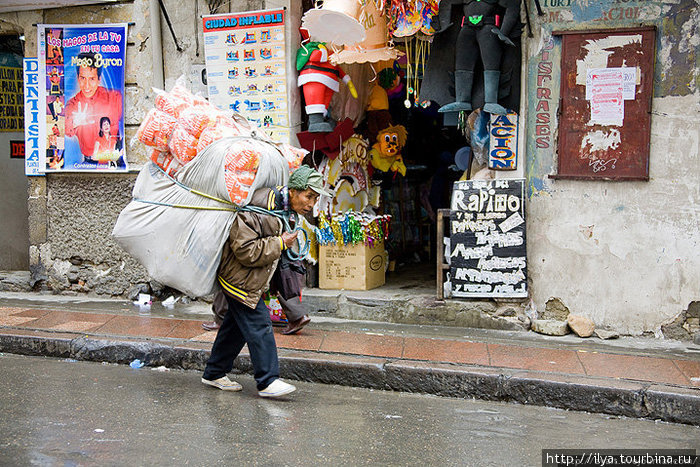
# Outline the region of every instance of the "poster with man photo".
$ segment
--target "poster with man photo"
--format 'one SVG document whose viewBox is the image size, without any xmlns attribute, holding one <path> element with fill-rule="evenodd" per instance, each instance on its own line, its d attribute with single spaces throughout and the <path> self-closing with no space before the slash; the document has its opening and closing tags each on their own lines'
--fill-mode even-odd
<svg viewBox="0 0 700 467">
<path fill-rule="evenodd" d="M 45 118 L 40 119 L 46 130 L 45 146 L 40 153 L 44 156 L 39 165 L 46 172 L 69 171 L 128 171 L 125 152 L 124 135 L 124 85 L 127 24 L 106 24 L 101 25 L 38 25 L 38 44 L 40 101 L 44 107 Z"/>
</svg>

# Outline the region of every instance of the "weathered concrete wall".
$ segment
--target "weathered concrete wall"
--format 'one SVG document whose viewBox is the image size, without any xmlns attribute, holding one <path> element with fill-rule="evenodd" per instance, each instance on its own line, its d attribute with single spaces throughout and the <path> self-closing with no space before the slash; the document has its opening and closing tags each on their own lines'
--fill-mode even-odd
<svg viewBox="0 0 700 467">
<path fill-rule="evenodd" d="M 146 282 L 147 278 L 144 269 L 121 250 L 111 238 L 111 231 L 118 213 L 128 202 L 135 177 L 133 173 L 114 175 L 90 174 L 81 175 L 55 174 L 29 179 L 29 266 L 33 285 L 62 293 L 91 292 L 110 295 L 124 295 L 134 284 Z M 37 51 L 36 23 L 55 24 L 68 24 L 134 22 L 130 27 L 127 42 L 125 120 L 127 139 L 132 136 L 146 110 L 152 106 L 151 88 L 152 62 L 151 58 L 148 1 L 136 1 L 105 6 L 98 5 L 6 14 L 0 16 L 0 31 L 18 32 L 26 37 L 25 56 L 34 57 Z M 147 160 L 147 153 L 143 145 L 135 145 L 127 150 L 128 161 L 135 170 Z"/>
<path fill-rule="evenodd" d="M 134 259 L 123 251 L 111 237 L 112 228 L 120 211 L 130 201 L 134 178 L 128 174 L 120 177 L 95 175 L 67 174 L 62 176 L 50 177 L 47 184 L 48 198 L 48 241 L 40 247 L 48 286 L 54 290 L 80 292 L 94 292 L 98 294 L 115 295 L 127 294 L 132 285 L 149 281 L 146 272 Z"/>
<path fill-rule="evenodd" d="M 598 326 L 607 326 L 624 334 L 661 333 L 661 326 L 686 313 L 692 302 L 700 299 L 700 101 L 698 58 L 700 51 L 700 6 L 696 0 L 653 1 L 616 0 L 542 0 L 545 17 L 534 16 L 535 37 L 529 40 L 526 54 L 528 75 L 527 173 L 529 185 L 528 251 L 532 301 L 540 313 L 551 298 L 558 298 L 573 313 L 591 318 Z M 553 30 L 614 29 L 654 24 L 657 28 L 649 182 L 623 182 L 552 180 L 548 175 L 556 173 L 557 121 L 561 51 L 561 41 L 550 34 Z M 552 122 L 547 124 L 537 123 L 535 113 L 547 113 Z M 697 330 L 697 322 L 686 320 L 684 332 Z"/>
</svg>

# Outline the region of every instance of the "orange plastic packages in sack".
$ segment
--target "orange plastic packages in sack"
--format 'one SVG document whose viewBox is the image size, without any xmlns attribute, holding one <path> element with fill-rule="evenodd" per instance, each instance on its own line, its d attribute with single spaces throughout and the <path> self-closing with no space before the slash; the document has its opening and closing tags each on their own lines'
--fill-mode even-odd
<svg viewBox="0 0 700 467">
<path fill-rule="evenodd" d="M 192 160 L 197 154 L 197 150 L 198 142 L 197 138 L 188 133 L 179 121 L 174 129 L 168 145 L 170 151 L 174 157 L 184 164 Z"/>
<path fill-rule="evenodd" d="M 188 133 L 196 138 L 199 138 L 204 129 L 215 122 L 219 113 L 213 106 L 207 105 L 190 106 L 183 110 L 178 118 L 178 122 Z"/>
<path fill-rule="evenodd" d="M 169 176 L 174 176 L 179 169 L 183 167 L 183 164 L 178 161 L 179 160 L 173 158 L 168 152 L 160 151 L 154 149 L 151 155 L 151 161 L 153 162 L 165 171 Z"/>
<path fill-rule="evenodd" d="M 207 127 L 202 133 L 199 138 L 197 148 L 197 154 L 201 153 L 205 148 L 215 141 L 227 137 L 238 136 L 239 132 L 232 126 L 220 124 L 218 119 L 217 122 L 214 126 Z"/>
<path fill-rule="evenodd" d="M 308 152 L 308 151 L 293 146 L 285 143 L 282 143 L 283 148 L 282 152 L 284 156 L 288 163 L 289 169 L 290 174 L 295 170 L 301 166 L 304 158 Z"/>
<path fill-rule="evenodd" d="M 136 132 L 137 139 L 145 145 L 155 147 L 156 149 L 164 151 L 168 149 L 168 142 L 171 135 L 176 124 L 177 120 L 171 116 L 157 109 L 151 109 L 146 116 Z"/>
<path fill-rule="evenodd" d="M 238 113 L 220 110 L 204 98 L 193 94 L 187 86 L 183 78 L 177 80 L 170 91 L 156 90 L 155 109 L 150 110 L 137 131 L 135 139 L 157 150 L 151 160 L 172 175 L 205 151 L 210 145 L 224 138 L 238 137 L 251 138 L 232 145 L 227 156 L 228 172 L 226 176 L 226 187 L 232 201 L 239 202 L 245 200 L 250 193 L 250 188 L 259 164 L 259 155 L 270 149 L 265 145 L 272 145 L 284 156 L 290 173 L 300 166 L 306 152 L 285 143 L 273 143 L 264 135 L 251 137 L 254 130 L 249 121 Z M 260 146 L 261 139 L 267 142 Z"/>
<path fill-rule="evenodd" d="M 227 190 L 231 201 L 236 204 L 242 204 L 247 198 L 256 175 L 261 156 L 259 152 L 250 149 L 246 149 L 244 144 L 234 144 L 230 146 L 225 156 L 224 177 Z"/>
<path fill-rule="evenodd" d="M 177 80 L 175 85 L 173 87 L 169 92 L 170 96 L 177 99 L 182 100 L 186 102 L 191 105 L 195 104 L 194 103 L 194 96 L 184 83 L 186 81 L 180 81 L 186 78 L 182 77 Z"/>
<path fill-rule="evenodd" d="M 155 101 L 155 108 L 164 112 L 176 118 L 178 118 L 183 110 L 189 107 L 191 104 L 186 101 L 174 96 L 169 93 L 160 91 L 157 94 Z"/>
</svg>

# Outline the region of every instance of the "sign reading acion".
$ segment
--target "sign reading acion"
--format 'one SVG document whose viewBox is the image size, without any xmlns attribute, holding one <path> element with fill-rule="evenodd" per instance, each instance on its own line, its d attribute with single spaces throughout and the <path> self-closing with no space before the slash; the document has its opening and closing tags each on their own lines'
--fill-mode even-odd
<svg viewBox="0 0 700 467">
<path fill-rule="evenodd" d="M 494 170 L 517 170 L 517 150 L 518 128 L 518 117 L 517 113 L 509 113 L 505 115 L 500 115 L 492 114 L 490 122 L 490 141 L 488 167 Z"/>
</svg>

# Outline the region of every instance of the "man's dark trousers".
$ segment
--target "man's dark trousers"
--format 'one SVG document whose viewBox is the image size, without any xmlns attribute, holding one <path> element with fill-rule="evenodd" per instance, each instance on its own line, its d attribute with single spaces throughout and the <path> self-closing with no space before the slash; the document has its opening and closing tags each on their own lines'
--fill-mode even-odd
<svg viewBox="0 0 700 467">
<path fill-rule="evenodd" d="M 211 355 L 205 367 L 203 378 L 209 380 L 215 380 L 224 376 L 232 370 L 234 360 L 247 342 L 258 390 L 264 389 L 275 380 L 279 378 L 279 368 L 277 350 L 268 309 L 261 297 L 254 310 L 226 295 L 228 303 L 229 309 L 218 332 L 212 348 Z"/>
</svg>

